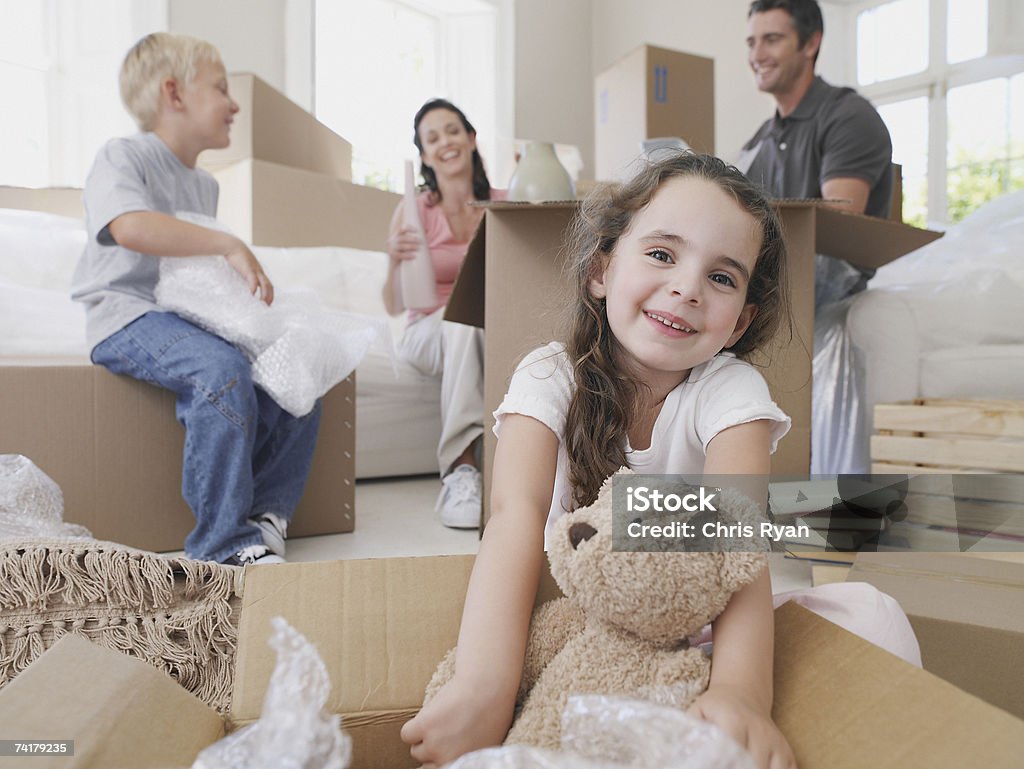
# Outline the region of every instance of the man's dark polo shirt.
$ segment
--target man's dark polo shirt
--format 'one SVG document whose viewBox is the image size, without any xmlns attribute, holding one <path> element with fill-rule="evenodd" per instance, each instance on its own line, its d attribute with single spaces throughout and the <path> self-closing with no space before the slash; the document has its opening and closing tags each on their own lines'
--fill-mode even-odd
<svg viewBox="0 0 1024 769">
<path fill-rule="evenodd" d="M 777 114 L 765 123 L 743 149 L 744 153 L 757 152 L 746 172 L 747 177 L 763 186 L 771 196 L 791 198 L 822 198 L 822 183 L 833 178 L 851 177 L 865 180 L 870 186 L 866 214 L 883 218 L 888 217 L 892 192 L 891 160 L 892 150 L 890 137 L 886 126 L 870 103 L 850 88 L 833 87 L 817 76 L 795 110 L 784 119 Z M 738 164 L 743 171 L 743 159 Z"/>
</svg>

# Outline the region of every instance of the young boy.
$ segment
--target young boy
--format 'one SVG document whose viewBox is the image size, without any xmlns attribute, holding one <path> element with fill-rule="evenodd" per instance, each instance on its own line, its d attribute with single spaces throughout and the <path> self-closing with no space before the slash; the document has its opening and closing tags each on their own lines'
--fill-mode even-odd
<svg viewBox="0 0 1024 769">
<path fill-rule="evenodd" d="M 177 211 L 216 216 L 218 185 L 211 175 L 195 167 L 200 151 L 228 146 L 230 126 L 239 106 L 229 96 L 225 70 L 218 52 L 209 42 L 157 32 L 144 38 L 128 52 L 120 72 L 121 97 L 142 133 L 108 142 L 100 151 L 89 174 L 83 195 L 89 239 L 73 278 L 72 297 L 86 304 L 87 334 L 93 363 L 175 392 L 177 417 L 186 429 L 181 492 L 195 515 L 196 525 L 184 542 L 188 557 L 235 564 L 282 563 L 286 527 L 303 492 L 317 436 L 320 406 L 303 418 L 293 418 L 253 384 L 249 362 L 240 351 L 222 339 L 157 306 L 154 297 L 160 258 L 221 254 L 267 305 L 273 301 L 273 286 L 250 249 L 237 238 L 174 218 Z"/>
</svg>

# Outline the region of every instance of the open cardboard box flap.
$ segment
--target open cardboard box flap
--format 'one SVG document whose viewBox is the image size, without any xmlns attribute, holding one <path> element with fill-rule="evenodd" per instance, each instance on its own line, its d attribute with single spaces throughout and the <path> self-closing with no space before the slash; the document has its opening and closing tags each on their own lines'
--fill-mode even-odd
<svg viewBox="0 0 1024 769">
<path fill-rule="evenodd" d="M 809 216 L 813 216 L 813 241 L 816 252 L 840 258 L 865 268 L 878 268 L 941 237 L 942 233 L 918 228 L 898 222 L 841 211 L 830 207 L 827 201 L 807 199 L 778 199 L 775 204 L 780 213 L 807 210 Z M 487 216 L 485 217 L 470 243 L 467 254 L 447 306 L 445 319 L 479 327 L 484 327 L 484 296 Z M 512 201 L 480 201 L 472 205 L 494 212 L 519 211 L 561 211 L 570 216 L 579 205 L 579 201 L 549 201 L 536 203 Z"/>
<path fill-rule="evenodd" d="M 1024 718 L 1024 563 L 1019 554 L 927 553 L 878 552 L 858 554 L 847 580 L 868 582 L 896 599 L 907 614 L 919 641 L 924 668 L 1020 718 Z"/>
<path fill-rule="evenodd" d="M 776 610 L 775 685 L 774 719 L 790 741 L 800 769 L 815 767 L 968 767 L 1018 767 L 1024 746 L 1024 722 L 867 642 L 791 602 Z"/>
<path fill-rule="evenodd" d="M 248 570 L 245 578 L 232 728 L 257 719 L 275 656 L 267 645 L 270 616 L 282 616 L 317 646 L 330 674 L 333 689 L 328 708 L 342 714 L 343 726 L 353 738 L 353 769 L 411 767 L 414 763 L 398 735 L 402 724 L 418 709 L 424 686 L 441 656 L 456 640 L 463 600 L 473 560 L 469 555 L 281 565 Z M 776 611 L 774 718 L 792 743 L 800 769 L 827 769 L 984 766 L 988 769 L 1018 769 L 1024 746 L 1024 722 L 903 661 L 792 603 Z M 187 765 L 198 749 L 219 736 L 220 721 L 216 714 L 195 702 L 171 680 L 157 671 L 138 671 L 141 663 L 70 637 L 54 647 L 0 692 L 0 739 L 38 737 L 75 740 L 75 762 L 58 766 L 110 768 Z M 557 595 L 557 586 L 546 576 L 540 598 Z M 180 749 L 174 755 L 157 750 L 169 740 Z M 58 765 L 37 758 L 40 767 Z"/>
<path fill-rule="evenodd" d="M 202 748 L 222 737 L 226 727 L 221 717 L 164 673 L 141 661 L 93 644 L 78 635 L 66 635 L 0 692 L 0 740 L 74 740 L 73 755 L 36 754 L 31 757 L 0 758 L 0 766 L 67 769 L 89 768 L 118 769 L 161 769 L 190 766 Z"/>
</svg>

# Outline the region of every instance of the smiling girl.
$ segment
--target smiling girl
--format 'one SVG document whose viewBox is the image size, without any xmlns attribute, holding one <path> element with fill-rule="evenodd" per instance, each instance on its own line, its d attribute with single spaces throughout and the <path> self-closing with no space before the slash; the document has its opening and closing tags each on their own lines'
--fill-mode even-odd
<svg viewBox="0 0 1024 769">
<path fill-rule="evenodd" d="M 764 478 L 764 486 L 752 492 L 765 504 L 770 455 L 791 421 L 773 402 L 761 374 L 742 358 L 769 341 L 787 316 L 786 261 L 779 220 L 767 201 L 738 171 L 713 157 L 684 153 L 649 166 L 627 184 L 607 187 L 587 200 L 575 222 L 571 246 L 577 299 L 567 342 L 552 343 L 527 355 L 513 376 L 506 398 L 495 413 L 497 440 L 491 510 L 467 594 L 453 678 L 401 732 L 416 761 L 438 766 L 468 751 L 501 742 L 510 725 L 544 551 L 545 527 L 565 512 L 592 502 L 603 480 L 625 464 L 640 473 L 739 474 Z M 715 649 L 710 686 L 691 710 L 720 726 L 747 748 L 761 767 L 793 767 L 790 746 L 771 720 L 773 621 L 770 581 L 767 570 L 736 595 L 714 625 Z"/>
</svg>

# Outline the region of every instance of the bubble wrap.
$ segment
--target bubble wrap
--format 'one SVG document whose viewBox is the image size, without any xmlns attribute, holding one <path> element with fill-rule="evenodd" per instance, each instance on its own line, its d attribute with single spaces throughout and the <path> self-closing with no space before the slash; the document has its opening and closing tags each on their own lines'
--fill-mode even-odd
<svg viewBox="0 0 1024 769">
<path fill-rule="evenodd" d="M 92 538 L 91 533 L 83 526 L 63 523 L 63 497 L 59 486 L 24 455 L 0 455 L 0 539 L 39 537 L 77 537 Z"/>
<path fill-rule="evenodd" d="M 313 291 L 275 291 L 274 303 L 269 306 L 250 293 L 245 281 L 221 256 L 161 258 L 160 277 L 155 293 L 158 305 L 231 342 L 252 361 L 253 380 L 283 408 L 296 417 L 304 416 L 312 410 L 317 400 L 354 370 L 377 339 L 391 339 L 386 320 L 325 309 Z M 197 215 L 179 217 L 210 228 L 224 229 L 215 220 Z"/>
<path fill-rule="evenodd" d="M 269 682 L 260 718 L 257 722 L 235 732 L 206 748 L 198 756 L 191 769 L 346 769 L 351 759 L 351 738 L 342 732 L 339 716 L 326 713 L 324 707 L 330 692 L 330 682 L 325 665 L 313 645 L 282 618 L 276 616 L 272 621 L 274 631 L 268 643 L 277 652 L 277 661 Z"/>
<path fill-rule="evenodd" d="M 741 747 L 716 727 L 675 708 L 643 701 L 611 696 L 587 695 L 570 697 L 563 713 L 561 751 L 555 751 L 517 745 L 486 749 L 467 754 L 449 765 L 448 769 L 729 769 L 756 769 L 753 760 Z M 671 703 L 674 694 L 668 693 L 661 700 Z"/>
</svg>

